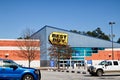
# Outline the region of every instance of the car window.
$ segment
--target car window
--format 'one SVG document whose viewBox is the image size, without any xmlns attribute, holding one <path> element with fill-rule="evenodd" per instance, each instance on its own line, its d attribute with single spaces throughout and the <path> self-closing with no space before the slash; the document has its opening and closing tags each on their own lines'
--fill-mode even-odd
<svg viewBox="0 0 120 80">
<path fill-rule="evenodd" d="M 117 66 L 118 64 L 118 62 L 117 61 L 113 61 L 113 64 Z"/>
<path fill-rule="evenodd" d="M 11 67 L 9 66 L 13 65 L 13 63 L 9 61 L 5 60 L 3 62 L 3 67 Z"/>
<path fill-rule="evenodd" d="M 113 64 L 111 63 L 113 62 L 109 61 L 106 63 L 110 66 Z"/>
<path fill-rule="evenodd" d="M 99 65 L 103 65 L 107 64 L 107 61 L 103 61 L 99 63 Z"/>
</svg>

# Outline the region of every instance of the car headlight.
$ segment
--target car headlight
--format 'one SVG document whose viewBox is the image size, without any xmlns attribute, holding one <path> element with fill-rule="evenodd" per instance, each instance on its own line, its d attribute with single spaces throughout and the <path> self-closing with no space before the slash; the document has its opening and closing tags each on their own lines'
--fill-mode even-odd
<svg viewBox="0 0 120 80">
<path fill-rule="evenodd" d="M 96 70 L 96 67 L 94 67 L 93 70 Z"/>
<path fill-rule="evenodd" d="M 36 74 L 40 74 L 40 71 L 39 70 L 35 70 L 34 73 Z"/>
<path fill-rule="evenodd" d="M 95 71 L 96 69 L 96 67 L 92 66 L 91 66 L 87 69 L 90 71 Z"/>
</svg>

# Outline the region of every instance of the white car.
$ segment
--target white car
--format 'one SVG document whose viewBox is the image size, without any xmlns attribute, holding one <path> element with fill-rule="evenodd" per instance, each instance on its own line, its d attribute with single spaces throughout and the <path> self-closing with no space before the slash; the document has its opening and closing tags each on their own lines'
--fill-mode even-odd
<svg viewBox="0 0 120 80">
<path fill-rule="evenodd" d="M 118 73 L 119 72 L 120 74 L 120 61 L 116 60 L 108 60 L 110 61 L 106 60 L 105 61 L 101 61 L 98 65 L 89 66 L 88 68 L 88 72 L 93 76 L 93 75 L 102 76 L 103 74 L 110 73 L 114 73 L 112 72 L 116 73 L 114 72 Z"/>
</svg>

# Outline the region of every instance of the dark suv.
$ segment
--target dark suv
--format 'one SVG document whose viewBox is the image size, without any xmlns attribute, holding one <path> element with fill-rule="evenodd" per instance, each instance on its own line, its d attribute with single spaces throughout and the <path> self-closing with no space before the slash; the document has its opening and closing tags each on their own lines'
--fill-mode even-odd
<svg viewBox="0 0 120 80">
<path fill-rule="evenodd" d="M 41 75 L 40 70 L 32 68 L 29 68 L 23 67 L 14 62 L 14 61 L 6 59 L 0 59 L 0 80 L 40 80 L 41 79 Z"/>
</svg>

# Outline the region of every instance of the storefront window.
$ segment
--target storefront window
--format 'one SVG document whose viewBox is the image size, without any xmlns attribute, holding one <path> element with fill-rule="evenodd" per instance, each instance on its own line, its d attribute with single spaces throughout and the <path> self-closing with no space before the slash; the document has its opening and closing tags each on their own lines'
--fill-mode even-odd
<svg viewBox="0 0 120 80">
<path fill-rule="evenodd" d="M 72 63 L 73 61 L 76 65 L 81 64 L 83 64 L 81 62 L 83 61 L 84 62 L 85 57 L 88 56 L 92 56 L 92 54 L 98 53 L 98 50 L 104 50 L 104 48 L 99 47 L 101 48 L 94 48 L 96 47 L 90 48 L 86 48 L 88 47 L 83 48 L 79 47 L 72 47 L 73 53 L 72 52 L 72 57 L 69 59 L 64 60 L 60 59 L 63 61 L 59 63 L 63 64 L 71 66 L 70 65 L 70 59 Z M 92 63 L 91 62 L 91 64 L 92 64 Z"/>
<path fill-rule="evenodd" d="M 98 50 L 104 50 L 104 48 L 101 48 L 101 47 L 100 48 L 93 47 L 93 48 L 87 48 L 86 46 L 85 48 L 81 48 L 81 47 L 73 47 L 72 49 L 73 49 L 74 52 L 72 53 L 72 57 L 74 57 L 74 60 L 76 59 L 76 60 L 81 59 L 84 60 L 84 58 L 85 56 L 92 56 L 93 53 L 98 53 Z M 83 58 L 81 58 L 82 56 Z M 73 58 L 72 59 L 73 59 Z"/>
</svg>

